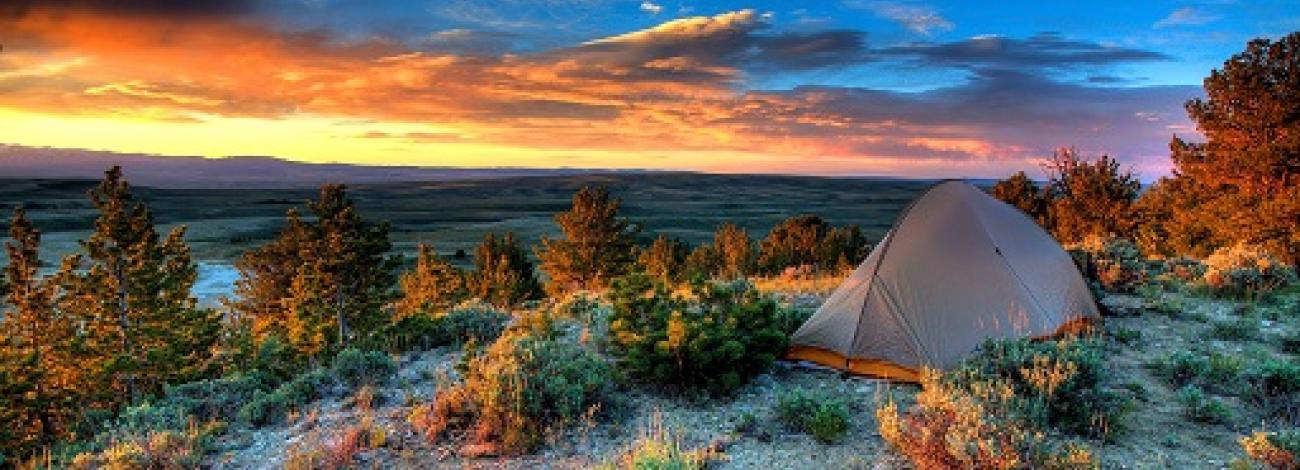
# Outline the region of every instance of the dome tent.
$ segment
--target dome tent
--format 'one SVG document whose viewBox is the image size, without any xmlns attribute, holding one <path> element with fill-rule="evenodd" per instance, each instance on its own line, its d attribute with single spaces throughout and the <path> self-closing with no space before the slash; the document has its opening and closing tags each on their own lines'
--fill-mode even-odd
<svg viewBox="0 0 1300 470">
<path fill-rule="evenodd" d="M 988 338 L 1046 337 L 1074 328 L 1099 315 L 1091 293 L 1069 255 L 1054 239 L 1025 214 L 963 181 L 946 181 L 932 187 L 905 209 L 890 231 L 861 264 L 793 335 L 788 358 L 807 360 L 853 373 L 917 382 L 921 368 L 951 369 Z"/>
</svg>

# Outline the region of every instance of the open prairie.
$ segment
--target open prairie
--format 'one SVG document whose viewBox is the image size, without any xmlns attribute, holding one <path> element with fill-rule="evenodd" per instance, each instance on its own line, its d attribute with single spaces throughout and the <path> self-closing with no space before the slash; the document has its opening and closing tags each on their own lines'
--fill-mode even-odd
<svg viewBox="0 0 1300 470">
<path fill-rule="evenodd" d="M 470 253 L 485 233 L 512 231 L 528 244 L 556 231 L 551 216 L 567 208 L 575 190 L 586 185 L 607 187 L 614 195 L 623 199 L 623 211 L 631 221 L 641 224 L 647 237 L 663 234 L 693 243 L 712 238 L 716 225 L 731 220 L 758 236 L 789 215 L 816 214 L 834 224 L 858 224 L 873 242 L 886 232 L 900 209 L 931 184 L 931 180 L 825 178 L 793 176 L 722 175 L 683 173 L 629 173 L 608 175 L 523 177 L 446 182 L 403 182 L 350 186 L 350 192 L 364 218 L 391 222 L 394 251 L 411 255 L 420 241 L 433 244 L 442 254 L 453 255 L 458 249 Z M 168 227 L 184 224 L 195 258 L 210 263 L 229 263 L 243 251 L 272 239 L 283 224 L 286 211 L 295 206 L 306 213 L 305 201 L 315 196 L 314 189 L 173 189 L 137 188 L 138 196 L 148 204 L 158 224 Z M 85 195 L 95 181 L 0 179 L 0 209 L 9 212 L 19 204 L 27 208 L 37 227 L 42 230 L 48 262 L 74 250 L 77 242 L 89 232 L 95 215 Z"/>
</svg>

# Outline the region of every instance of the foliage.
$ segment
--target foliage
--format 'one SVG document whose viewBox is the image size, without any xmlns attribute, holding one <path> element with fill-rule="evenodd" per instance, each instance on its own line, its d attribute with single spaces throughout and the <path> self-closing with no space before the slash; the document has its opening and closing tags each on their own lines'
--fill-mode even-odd
<svg viewBox="0 0 1300 470">
<path fill-rule="evenodd" d="M 656 415 L 647 431 L 623 451 L 612 461 L 596 467 L 600 470 L 705 470 L 710 462 L 718 457 L 708 449 L 692 450 L 684 449 L 679 439 L 662 424 L 661 417 Z"/>
<path fill-rule="evenodd" d="M 686 279 L 689 275 L 689 271 L 685 266 L 688 254 L 688 247 L 679 240 L 669 238 L 660 234 L 649 246 L 640 250 L 636 260 L 636 265 L 638 269 L 666 285 L 674 285 Z"/>
<path fill-rule="evenodd" d="M 866 255 L 869 247 L 858 226 L 833 227 L 815 215 L 800 215 L 786 219 L 774 227 L 760 243 L 757 263 L 761 271 L 767 274 L 777 274 L 787 268 L 805 266 L 828 270 L 840 270 L 855 267 Z"/>
<path fill-rule="evenodd" d="M 1022 170 L 1006 179 L 998 181 L 992 188 L 990 192 L 992 196 L 1019 209 L 1041 225 L 1047 226 L 1047 199 L 1043 189 L 1039 187 L 1037 183 L 1028 177 Z"/>
<path fill-rule="evenodd" d="M 281 334 L 299 356 L 309 359 L 341 349 L 354 341 L 365 337 L 389 321 L 384 305 L 394 299 L 394 272 L 401 260 L 385 255 L 391 247 L 388 223 L 370 223 L 361 217 L 343 185 L 325 185 L 320 188 L 318 199 L 307 204 L 315 220 L 305 222 L 294 208 L 289 211 L 285 227 L 274 241 L 242 254 L 235 264 L 242 277 L 235 283 L 238 300 L 231 305 L 237 313 L 254 319 L 254 335 L 260 341 L 274 334 Z"/>
<path fill-rule="evenodd" d="M 1174 176 L 1160 180 L 1142 199 L 1152 214 L 1145 218 L 1154 239 L 1166 241 L 1157 247 L 1165 254 L 1203 256 L 1216 249 L 1242 242 L 1258 244 L 1282 256 L 1284 261 L 1294 263 L 1300 260 L 1300 172 L 1295 171 L 1300 162 L 1300 122 L 1293 118 L 1300 110 L 1300 31 L 1275 40 L 1254 39 L 1204 80 L 1205 97 L 1186 102 L 1187 113 L 1207 141 L 1200 143 L 1186 142 L 1175 136 L 1170 144 Z"/>
<path fill-rule="evenodd" d="M 1272 433 L 1260 431 L 1241 438 L 1239 443 L 1250 462 L 1257 463 L 1270 470 L 1294 470 L 1300 467 L 1300 430 L 1291 429 Z M 1243 462 L 1238 466 L 1234 461 L 1234 467 L 1255 468 L 1249 463 Z"/>
<path fill-rule="evenodd" d="M 944 378 L 936 371 L 925 369 L 922 374 L 922 390 L 916 397 L 916 405 L 903 412 L 893 400 L 887 401 L 875 411 L 881 437 L 919 470 L 999 469 L 1057 468 L 1062 469 L 1097 469 L 1099 464 L 1089 449 L 1079 446 L 1054 447 L 1043 433 L 1021 418 L 1024 399 L 1005 378 L 991 376 L 964 385 Z"/>
<path fill-rule="evenodd" d="M 422 313 L 428 314 L 449 308 L 466 299 L 468 294 L 465 284 L 465 274 L 441 256 L 429 245 L 420 243 L 414 269 L 402 274 L 399 280 L 401 295 L 395 306 L 397 317 L 402 318 Z"/>
<path fill-rule="evenodd" d="M 620 364 L 631 376 L 644 381 L 682 388 L 702 388 L 714 394 L 731 393 L 750 378 L 765 369 L 784 352 L 787 344 L 787 314 L 770 298 L 762 296 L 747 283 L 699 284 L 694 287 L 694 300 L 668 293 L 664 287 L 643 275 L 632 275 L 615 281 L 610 294 L 613 310 L 610 318 L 611 352 L 621 360 Z"/>
<path fill-rule="evenodd" d="M 710 244 L 701 244 L 692 249 L 683 262 L 682 270 L 685 280 L 697 280 L 701 281 L 711 279 L 721 268 L 721 257 L 714 246 Z"/>
<path fill-rule="evenodd" d="M 332 366 L 335 379 L 350 387 L 355 388 L 365 385 L 373 385 L 381 383 L 396 372 L 397 366 L 393 359 L 384 353 L 376 351 L 363 351 L 356 349 L 350 348 L 342 351 L 335 357 Z"/>
<path fill-rule="evenodd" d="M 1255 363 L 1245 373 L 1245 395 L 1248 400 L 1261 408 L 1265 415 L 1283 423 L 1294 425 L 1300 424 L 1300 362 L 1294 359 L 1266 359 Z"/>
<path fill-rule="evenodd" d="M 1295 268 L 1283 263 L 1269 253 L 1255 246 L 1240 243 L 1218 249 L 1205 260 L 1206 269 L 1201 279 L 1216 295 L 1245 298 L 1256 298 L 1297 283 Z"/>
<path fill-rule="evenodd" d="M 1118 160 L 1104 155 L 1094 160 L 1082 158 L 1073 148 L 1064 148 L 1056 151 L 1052 157 L 1043 164 L 1048 180 L 1045 190 L 1047 199 L 1047 216 L 1049 231 L 1062 243 L 1076 243 L 1090 236 L 1111 236 L 1126 237 L 1131 235 L 1136 222 L 1133 205 L 1139 194 L 1140 182 L 1131 171 L 1121 171 Z"/>
<path fill-rule="evenodd" d="M 783 393 L 780 397 L 776 409 L 777 414 L 781 421 L 791 428 L 811 435 L 819 441 L 825 443 L 838 442 L 846 433 L 850 424 L 847 403 L 798 389 Z"/>
<path fill-rule="evenodd" d="M 541 268 L 551 280 L 548 288 L 554 295 L 580 290 L 594 290 L 603 288 L 611 278 L 626 274 L 634 261 L 635 231 L 626 220 L 618 216 L 621 200 L 610 197 L 606 189 L 597 187 L 583 187 L 573 197 L 571 210 L 554 215 L 554 220 L 563 234 L 563 238 L 553 239 L 544 236 L 536 253 L 541 262 Z"/>
<path fill-rule="evenodd" d="M 538 448 L 546 431 L 569 424 L 598 412 L 611 403 L 615 374 L 610 364 L 599 356 L 570 341 L 556 339 L 547 327 L 538 329 L 518 328 L 507 333 L 479 354 L 468 359 L 464 381 L 439 390 L 433 402 L 415 407 L 408 420 L 430 440 L 440 440 L 450 431 L 467 430 L 470 436 L 468 446 L 491 449 L 495 452 L 530 452 Z"/>
<path fill-rule="evenodd" d="M 991 380 L 1002 381 L 1015 395 L 1013 414 L 1039 428 L 1050 428 L 1086 436 L 1105 437 L 1119 421 L 1124 408 L 1122 398 L 1103 386 L 1108 373 L 1105 367 L 1104 341 L 1095 337 L 1068 338 L 1052 341 L 1034 341 L 1022 339 L 990 341 L 981 346 L 980 350 L 948 376 L 955 384 L 968 388 L 977 388 Z"/>
<path fill-rule="evenodd" d="M 1087 262 L 1083 273 L 1089 278 L 1096 280 L 1103 289 L 1112 292 L 1134 292 L 1136 288 L 1145 284 L 1149 278 L 1146 261 L 1134 243 L 1126 239 L 1093 235 L 1081 240 L 1074 248 L 1086 254 Z"/>
<path fill-rule="evenodd" d="M 1233 415 L 1230 409 L 1220 399 L 1206 396 L 1200 388 L 1194 385 L 1187 385 L 1178 390 L 1178 399 L 1184 406 L 1187 417 L 1195 421 L 1212 424 L 1226 424 L 1232 421 Z"/>
<path fill-rule="evenodd" d="M 439 316 L 422 313 L 403 317 L 378 330 L 366 341 L 361 343 L 362 349 L 382 350 L 396 354 L 418 350 L 428 350 L 438 347 L 460 345 L 469 341 L 490 342 L 500 335 L 511 316 L 488 304 L 475 301 L 468 301 Z"/>
<path fill-rule="evenodd" d="M 754 262 L 753 243 L 746 230 L 733 223 L 724 223 L 717 228 L 714 235 L 714 249 L 719 259 L 719 270 L 716 274 L 723 279 L 736 279 L 742 277 L 752 271 L 752 266 Z"/>
<path fill-rule="evenodd" d="M 539 298 L 542 294 L 541 286 L 536 277 L 532 263 L 511 232 L 507 232 L 504 236 L 499 238 L 493 233 L 488 233 L 475 251 L 475 270 L 467 274 L 467 283 L 471 296 L 500 307 L 510 307 L 525 301 Z"/>
<path fill-rule="evenodd" d="M 1217 320 L 1212 322 L 1207 331 L 1209 337 L 1229 341 L 1244 341 L 1254 339 L 1258 337 L 1260 333 L 1260 325 L 1257 319 L 1250 317 L 1242 317 L 1225 320 Z"/>
</svg>

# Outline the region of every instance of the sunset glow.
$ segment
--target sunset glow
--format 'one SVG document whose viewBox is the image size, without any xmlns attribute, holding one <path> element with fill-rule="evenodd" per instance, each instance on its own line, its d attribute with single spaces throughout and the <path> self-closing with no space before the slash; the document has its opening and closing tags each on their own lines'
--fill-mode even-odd
<svg viewBox="0 0 1300 470">
<path fill-rule="evenodd" d="M 35 1 L 0 9 L 0 143 L 184 156 L 268 155 L 300 161 L 419 166 L 648 168 L 714 171 L 931 176 L 996 175 L 1030 167 L 1055 147 L 1075 145 L 1086 153 L 1112 153 L 1147 176 L 1165 172 L 1168 137 L 1194 133 L 1181 109 L 1182 101 L 1200 93 L 1195 85 L 1215 62 L 1153 37 L 1153 31 L 1203 40 L 1207 48 L 1232 50 L 1247 36 L 1233 31 L 1263 19 L 1272 7 L 1240 8 L 1199 25 L 1155 8 L 1143 25 L 1116 25 L 1099 33 L 1086 25 L 1047 24 L 1042 30 L 999 24 L 966 6 L 849 1 L 813 9 L 787 9 L 777 5 L 639 8 L 637 2 L 438 2 L 436 6 L 382 2 L 344 20 L 330 13 L 331 2 L 206 2 L 200 7 L 150 7 L 150 2 L 125 2 L 131 9 L 97 1 Z M 564 19 L 553 29 L 543 26 L 552 16 Z"/>
</svg>

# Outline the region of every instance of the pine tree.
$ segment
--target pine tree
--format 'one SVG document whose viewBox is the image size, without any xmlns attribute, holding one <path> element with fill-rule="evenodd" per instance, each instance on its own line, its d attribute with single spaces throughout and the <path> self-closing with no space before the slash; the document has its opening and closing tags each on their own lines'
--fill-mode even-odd
<svg viewBox="0 0 1300 470">
<path fill-rule="evenodd" d="M 637 264 L 640 270 L 666 285 L 673 285 L 683 280 L 685 272 L 684 265 L 688 253 L 686 245 L 677 240 L 669 238 L 660 234 L 647 248 L 641 250 L 637 258 Z"/>
<path fill-rule="evenodd" d="M 3 272 L 8 284 L 0 312 L 0 416 L 6 424 L 0 432 L 0 454 L 29 455 L 36 449 L 50 445 L 65 432 L 77 409 L 74 397 L 77 366 L 67 354 L 76 333 L 72 323 L 56 309 L 57 284 L 38 275 L 40 233 L 26 217 L 21 208 L 16 211 L 9 228 L 12 241 L 6 244 L 8 260 Z"/>
<path fill-rule="evenodd" d="M 714 241 L 714 249 L 719 257 L 720 265 L 717 274 L 724 278 L 731 279 L 742 277 L 752 271 L 753 257 L 753 243 L 746 230 L 733 223 L 724 223 L 715 230 Z"/>
<path fill-rule="evenodd" d="M 1136 226 L 1136 217 L 1134 205 L 1140 190 L 1140 182 L 1130 171 L 1122 170 L 1117 160 L 1104 155 L 1096 159 L 1084 159 L 1073 148 L 1062 148 L 1057 150 L 1043 165 L 1048 177 L 1046 192 L 1048 199 L 1047 212 L 1052 234 L 1062 243 L 1075 243 L 1091 235 L 1131 237 Z"/>
<path fill-rule="evenodd" d="M 387 254 L 391 248 L 388 223 L 374 224 L 361 218 L 342 185 L 324 185 L 320 190 L 318 199 L 307 203 L 315 220 L 305 222 L 296 210 L 289 210 L 285 227 L 276 239 L 266 245 L 244 253 L 236 264 L 242 275 L 236 285 L 238 300 L 231 305 L 239 315 L 252 318 L 255 340 L 261 342 L 273 336 L 282 336 L 298 353 L 308 358 L 315 358 L 328 351 L 339 349 L 379 328 L 391 319 L 384 306 L 394 298 L 394 273 L 401 259 Z"/>
<path fill-rule="evenodd" d="M 1144 220 L 1149 244 L 1167 254 L 1204 255 L 1220 247 L 1243 242 L 1262 245 L 1293 263 L 1300 262 L 1300 118 L 1300 31 L 1275 40 L 1257 39 L 1249 42 L 1244 51 L 1233 56 L 1204 80 L 1205 98 L 1187 101 L 1186 111 L 1206 140 L 1202 143 L 1187 142 L 1175 136 L 1170 144 L 1174 175 L 1157 183 L 1144 197 Z"/>
<path fill-rule="evenodd" d="M 198 273 L 184 238 L 184 227 L 175 227 L 164 240 L 160 238 L 150 212 L 144 204 L 135 200 L 119 167 L 112 167 L 98 186 L 89 192 L 91 203 L 99 213 L 92 235 L 81 243 L 89 267 L 83 271 L 76 270 L 76 263 L 66 262 L 60 276 L 69 292 L 61 302 L 85 320 L 91 337 L 88 342 L 109 381 L 107 389 L 114 391 L 113 403 L 140 398 L 143 394 L 160 391 L 164 384 L 197 377 L 206 371 L 219 326 L 215 311 L 197 308 L 191 289 Z"/>
<path fill-rule="evenodd" d="M 512 232 L 508 232 L 498 240 L 495 234 L 489 232 L 475 251 L 475 270 L 467 276 L 467 285 L 472 296 L 501 307 L 509 307 L 524 301 L 540 298 L 542 293 L 540 284 L 536 278 L 533 265 L 525 252 L 516 241 Z"/>
<path fill-rule="evenodd" d="M 626 273 L 631 266 L 635 241 L 635 231 L 626 220 L 618 216 L 620 200 L 611 197 L 604 188 L 583 187 L 573 197 L 571 210 L 557 214 L 554 218 L 564 237 L 559 239 L 542 238 L 542 246 L 536 253 L 541 262 L 541 268 L 550 279 L 549 289 L 558 293 L 584 289 L 599 289 L 604 287 L 610 279 Z"/>
<path fill-rule="evenodd" d="M 442 257 L 429 245 L 420 243 L 414 270 L 403 273 L 399 281 L 402 295 L 396 306 L 398 318 L 424 313 L 430 313 L 434 310 L 445 310 L 464 300 L 468 293 L 465 284 L 465 274 Z"/>
<path fill-rule="evenodd" d="M 685 277 L 691 280 L 704 280 L 711 279 L 716 273 L 720 271 L 722 262 L 720 255 L 712 244 L 705 243 L 697 246 L 687 255 L 683 263 L 683 270 Z"/>
<path fill-rule="evenodd" d="M 1041 225 L 1047 227 L 1046 219 L 1047 203 L 1042 189 L 1021 170 L 1008 178 L 997 182 L 991 190 L 991 195 L 996 198 L 1019 209 Z"/>
</svg>

